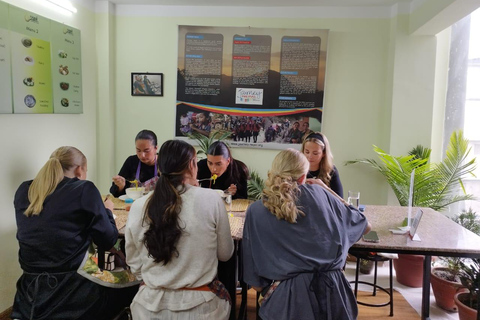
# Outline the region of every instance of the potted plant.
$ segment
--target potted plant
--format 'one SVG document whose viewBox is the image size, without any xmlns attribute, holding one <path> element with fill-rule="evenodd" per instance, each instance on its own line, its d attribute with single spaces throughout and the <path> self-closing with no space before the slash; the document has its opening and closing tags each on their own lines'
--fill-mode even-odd
<svg viewBox="0 0 480 320">
<path fill-rule="evenodd" d="M 474 199 L 473 195 L 467 194 L 463 185 L 462 179 L 467 175 L 472 175 L 475 168 L 475 159 L 467 160 L 470 149 L 468 145 L 468 141 L 463 135 L 462 131 L 452 132 L 445 157 L 440 163 L 430 163 L 430 157 L 431 149 L 418 146 L 410 151 L 408 155 L 400 156 L 394 156 L 387 153 L 375 145 L 374 149 L 379 159 L 380 163 L 373 159 L 361 159 L 347 162 L 346 164 L 352 164 L 361 163 L 370 165 L 386 178 L 387 182 L 391 187 L 401 206 L 407 206 L 409 201 L 410 177 L 414 170 L 413 200 L 412 205 L 418 207 L 427 207 L 440 211 L 452 204 L 461 201 Z M 397 281 L 408 286 L 422 286 L 422 256 L 415 257 L 420 261 L 402 263 L 404 258 L 415 258 L 410 255 L 399 255 L 399 259 L 395 260 L 394 264 L 397 276 Z M 415 281 L 410 282 L 409 277 L 414 276 Z M 462 190 L 464 194 L 458 194 L 458 189 Z M 407 270 L 400 266 L 407 266 Z M 413 271 L 415 265 L 418 267 Z"/>
<path fill-rule="evenodd" d="M 206 136 L 200 133 L 196 132 L 189 133 L 185 134 L 187 137 L 193 140 L 196 140 L 199 146 L 199 150 L 197 150 L 197 155 L 205 154 L 206 155 L 211 144 L 217 141 L 221 141 L 227 139 L 231 134 L 231 132 L 224 132 L 216 131 L 218 132 L 211 133 L 210 136 Z"/>
<path fill-rule="evenodd" d="M 251 200 L 255 201 L 261 199 L 263 190 L 265 188 L 265 184 L 263 179 L 260 176 L 255 170 L 249 170 L 250 174 L 250 177 L 247 182 L 247 189 L 248 199 Z"/>
<path fill-rule="evenodd" d="M 468 292 L 460 292 L 455 295 L 455 301 L 458 307 L 459 317 L 460 320 L 473 320 L 477 319 L 479 306 L 478 305 L 479 301 L 480 283 L 480 258 L 475 258 L 477 259 L 472 259 L 472 264 L 466 264 L 463 260 L 461 263 L 461 268 L 460 279 L 462 283 L 468 290 Z"/>
<path fill-rule="evenodd" d="M 431 283 L 436 302 L 439 307 L 448 311 L 457 311 L 457 306 L 454 300 L 454 295 L 464 288 L 460 280 L 461 264 L 464 259 L 457 257 L 440 257 L 441 267 L 436 267 L 431 270 Z M 463 211 L 460 215 L 455 216 L 453 220 L 462 226 L 480 236 L 480 223 L 475 212 L 471 208 L 467 211 Z"/>
</svg>

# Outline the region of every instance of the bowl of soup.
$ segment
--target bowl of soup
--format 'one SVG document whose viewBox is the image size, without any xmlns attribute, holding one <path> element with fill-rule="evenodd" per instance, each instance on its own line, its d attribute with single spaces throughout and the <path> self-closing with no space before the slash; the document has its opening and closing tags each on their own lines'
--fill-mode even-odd
<svg viewBox="0 0 480 320">
<path fill-rule="evenodd" d="M 132 199 L 135 200 L 143 196 L 145 188 L 143 187 L 132 187 L 126 189 L 126 193 L 127 197 Z"/>
</svg>

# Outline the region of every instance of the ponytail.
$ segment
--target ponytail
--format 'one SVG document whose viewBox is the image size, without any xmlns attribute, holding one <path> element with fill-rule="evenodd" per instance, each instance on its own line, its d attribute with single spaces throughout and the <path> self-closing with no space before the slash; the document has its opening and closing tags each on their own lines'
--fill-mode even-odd
<svg viewBox="0 0 480 320">
<path fill-rule="evenodd" d="M 85 165 L 86 159 L 82 152 L 76 148 L 66 146 L 68 147 L 60 147 L 53 152 L 50 158 L 40 170 L 30 186 L 28 192 L 28 199 L 30 203 L 24 214 L 28 217 L 38 215 L 43 209 L 43 205 L 46 197 L 53 193 L 57 187 L 59 183 L 63 180 L 65 171 L 66 171 L 75 166 L 80 166 Z"/>
</svg>

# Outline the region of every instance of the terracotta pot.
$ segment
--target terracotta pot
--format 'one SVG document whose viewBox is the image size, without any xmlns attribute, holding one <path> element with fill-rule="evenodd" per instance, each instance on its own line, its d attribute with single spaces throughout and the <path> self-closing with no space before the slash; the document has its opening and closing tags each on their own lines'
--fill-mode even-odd
<svg viewBox="0 0 480 320">
<path fill-rule="evenodd" d="M 420 255 L 399 254 L 397 259 L 393 259 L 396 274 L 396 278 L 398 282 L 404 285 L 411 287 L 422 287 L 423 277 L 423 266 L 424 256 Z"/>
<path fill-rule="evenodd" d="M 359 268 L 359 272 L 363 274 L 370 274 L 372 271 L 374 267 L 374 261 L 368 260 L 360 259 Z"/>
<path fill-rule="evenodd" d="M 437 305 L 444 310 L 456 312 L 458 310 L 454 300 L 454 297 L 458 292 L 467 290 L 460 284 L 462 283 L 449 281 L 444 279 L 436 274 L 436 272 L 448 272 L 448 268 L 434 268 L 431 272 L 431 283 L 436 302 Z"/>
<path fill-rule="evenodd" d="M 477 318 L 477 310 L 471 308 L 464 304 L 465 303 L 461 302 L 468 299 L 469 292 L 459 292 L 454 296 L 454 300 L 458 308 L 459 319 L 462 320 L 476 320 Z"/>
</svg>

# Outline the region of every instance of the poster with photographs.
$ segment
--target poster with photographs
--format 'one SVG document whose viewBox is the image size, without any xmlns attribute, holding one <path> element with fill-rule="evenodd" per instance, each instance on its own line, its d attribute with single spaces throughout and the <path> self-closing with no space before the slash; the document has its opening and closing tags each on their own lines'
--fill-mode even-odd
<svg viewBox="0 0 480 320">
<path fill-rule="evenodd" d="M 179 35 L 177 87 L 177 97 L 175 137 L 185 137 L 194 132 L 207 136 L 220 132 L 231 134 L 227 141 L 231 146 L 278 149 L 285 148 L 292 144 L 300 144 L 304 135 L 314 130 L 320 132 L 322 117 L 328 30 L 282 29 L 189 26 L 179 26 Z"/>
</svg>

